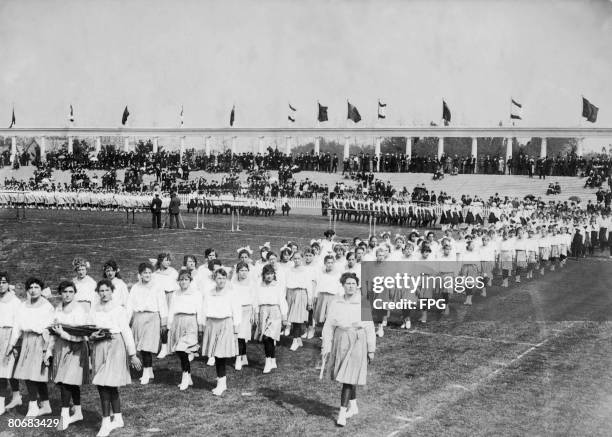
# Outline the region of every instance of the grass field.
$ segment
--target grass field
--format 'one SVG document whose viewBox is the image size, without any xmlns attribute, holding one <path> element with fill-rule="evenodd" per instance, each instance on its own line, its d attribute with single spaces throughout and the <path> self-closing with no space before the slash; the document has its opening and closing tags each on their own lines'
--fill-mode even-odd
<svg viewBox="0 0 612 437">
<path fill-rule="evenodd" d="M 209 393 L 215 382 L 214 368 L 194 360 L 192 374 L 196 386 L 185 392 L 179 392 L 180 366 L 174 355 L 154 362 L 155 382 L 145 387 L 135 384 L 121 390 L 126 428 L 112 433 L 117 436 L 164 435 L 244 435 L 521 436 L 610 436 L 612 425 L 612 325 L 606 321 L 612 311 L 609 287 L 612 276 L 612 261 L 605 257 L 583 260 L 569 260 L 567 268 L 505 290 L 495 285 L 485 298 L 475 297 L 474 308 L 465 308 L 456 300 L 449 318 L 441 319 L 435 315 L 425 326 L 414 322 L 412 330 L 387 329 L 370 369 L 367 386 L 357 391 L 360 413 L 343 429 L 335 427 L 340 385 L 320 380 L 314 367 L 319 353 L 319 340 L 309 340 L 296 353 L 288 350 L 286 341 L 277 353 L 279 369 L 268 375 L 261 375 L 264 359 L 262 345 L 248 343 L 249 366 L 238 372 L 228 369 L 228 391 L 219 399 Z M 223 260 L 234 261 L 236 248 L 248 243 L 253 248 L 269 240 L 276 249 L 289 240 L 305 245 L 312 238 L 320 238 L 329 224 L 324 218 L 312 216 L 245 218 L 241 224 L 242 232 L 230 233 L 228 217 L 207 217 L 207 230 L 194 231 L 193 216 L 184 217 L 188 229 L 152 231 L 148 214 L 137 215 L 135 225 L 126 225 L 124 214 L 106 212 L 26 211 L 27 220 L 15 221 L 14 211 L 0 210 L 0 269 L 11 271 L 22 292 L 24 279 L 31 274 L 42 277 L 54 288 L 60 279 L 72 277 L 70 262 L 75 255 L 85 255 L 92 263 L 91 275 L 98 280 L 103 262 L 111 257 L 117 259 L 127 283 L 136 281 L 136 265 L 165 249 L 175 254 L 175 267 L 186 253 L 202 257 L 206 247 L 215 247 Z M 0 435 L 96 435 L 100 420 L 98 396 L 94 387 L 85 387 L 83 397 L 84 422 L 71 426 L 67 432 L 7 429 L 7 419 L 24 417 L 26 406 L 0 417 Z M 337 224 L 338 238 L 367 237 L 368 225 Z M 51 396 L 53 411 L 59 413 L 59 391 L 52 385 Z"/>
</svg>

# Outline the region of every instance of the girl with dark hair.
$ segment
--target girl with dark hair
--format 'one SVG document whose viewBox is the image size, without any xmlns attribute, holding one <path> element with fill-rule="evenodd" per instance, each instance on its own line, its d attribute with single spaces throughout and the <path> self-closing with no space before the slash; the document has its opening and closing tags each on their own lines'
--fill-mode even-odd
<svg viewBox="0 0 612 437">
<path fill-rule="evenodd" d="M 47 351 L 46 362 L 52 355 L 51 378 L 59 386 L 61 395 L 61 420 L 58 426 L 58 430 L 66 430 L 71 423 L 83 420 L 80 396 L 80 386 L 88 383 L 89 371 L 89 356 L 86 337 L 69 335 L 63 328 L 62 323 L 75 326 L 87 324 L 87 313 L 74 299 L 76 288 L 72 281 L 62 281 L 58 287 L 58 293 L 61 297 L 62 301 L 55 309 L 53 324 L 50 329 L 55 335 L 51 337 L 50 345 Z M 70 417 L 70 404 L 71 400 L 75 408 L 74 414 Z"/>
<path fill-rule="evenodd" d="M 254 317 L 255 295 L 254 285 L 255 279 L 250 272 L 249 264 L 240 260 L 236 266 L 234 278 L 232 278 L 231 285 L 235 297 L 240 303 L 242 311 L 241 318 L 241 322 L 238 334 L 238 345 L 239 353 L 236 358 L 235 365 L 235 370 L 241 370 L 243 365 L 248 365 L 246 344 L 252 337 L 252 327 L 255 321 Z"/>
<path fill-rule="evenodd" d="M 103 278 L 108 279 L 113 283 L 114 287 L 113 299 L 115 303 L 127 308 L 127 303 L 129 295 L 127 284 L 121 279 L 119 267 L 115 261 L 111 259 L 106 262 L 103 267 Z"/>
<path fill-rule="evenodd" d="M 306 332 L 304 328 L 308 320 L 308 311 L 312 308 L 313 296 L 313 285 L 314 277 L 311 269 L 303 267 L 303 258 L 301 252 L 296 252 L 293 258 L 294 266 L 287 271 L 286 290 L 286 295 L 288 307 L 288 311 L 287 320 L 291 325 L 293 340 L 290 350 L 294 351 L 303 345 L 301 336 Z"/>
<path fill-rule="evenodd" d="M 18 381 L 13 376 L 15 364 L 15 354 L 11 352 L 11 340 L 13 333 L 17 328 L 18 322 L 18 314 L 22 305 L 21 302 L 10 289 L 9 284 L 9 276 L 7 272 L 0 272 L 0 415 L 4 414 L 5 410 L 13 408 L 22 404 Z M 5 406 L 5 400 L 9 394 L 9 386 L 12 391 L 12 398 L 10 403 Z"/>
<path fill-rule="evenodd" d="M 178 386 L 180 390 L 186 390 L 189 386 L 193 385 L 191 374 L 190 359 L 198 349 L 199 344 L 198 340 L 203 331 L 203 326 L 204 322 L 202 308 L 202 296 L 196 289 L 191 286 L 192 281 L 191 272 L 184 270 L 179 273 L 179 289 L 171 302 L 168 314 L 168 326 L 170 326 L 168 343 L 170 352 L 175 352 L 180 360 L 182 372 L 182 377 L 180 385 Z"/>
<path fill-rule="evenodd" d="M 174 292 L 178 289 L 177 281 L 178 277 L 178 271 L 171 266 L 172 258 L 171 253 L 161 253 L 157 256 L 157 260 L 155 266 L 156 269 L 152 277 L 153 282 L 154 282 L 165 291 L 166 308 L 169 306 Z M 157 358 L 161 359 L 167 356 L 168 352 L 167 337 L 167 331 L 164 331 L 161 337 L 161 346 Z M 145 364 L 145 370 L 147 367 L 145 362 Z"/>
<path fill-rule="evenodd" d="M 217 385 L 212 391 L 214 395 L 219 396 L 227 389 L 226 374 L 226 359 L 238 356 L 238 345 L 236 336 L 238 333 L 241 322 L 242 309 L 240 303 L 234 296 L 227 284 L 227 271 L 223 268 L 218 268 L 214 274 L 216 286 L 205 294 L 203 306 L 206 318 L 202 346 L 202 355 L 210 357 L 214 356 L 217 376 Z"/>
<path fill-rule="evenodd" d="M 90 312 L 92 307 L 96 300 L 96 296 L 95 292 L 96 282 L 92 277 L 88 275 L 88 271 L 90 268 L 90 263 L 82 257 L 75 257 L 72 263 L 73 268 L 76 274 L 72 281 L 74 283 L 77 292 L 75 298 L 76 301 L 81 303 L 86 311 Z"/>
<path fill-rule="evenodd" d="M 128 320 L 131 320 L 131 326 L 137 352 L 141 353 L 143 368 L 143 374 L 140 381 L 145 386 L 154 376 L 152 366 L 152 355 L 159 351 L 162 332 L 167 336 L 167 305 L 164 291 L 152 278 L 152 266 L 148 263 L 141 263 L 138 269 L 140 281 L 132 286 L 128 301 Z"/>
<path fill-rule="evenodd" d="M 21 304 L 16 317 L 17 324 L 12 333 L 8 351 L 15 353 L 15 346 L 20 336 L 22 341 L 20 354 L 14 372 L 14 378 L 24 380 L 28 391 L 29 401 L 27 416 L 38 416 L 52 413 L 49 402 L 48 389 L 48 363 L 45 359 L 49 342 L 49 334 L 48 327 L 53 319 L 53 307 L 41 294 L 45 284 L 39 279 L 31 277 L 24 283 L 29 299 Z M 39 399 L 41 403 L 40 409 L 38 403 Z"/>
<path fill-rule="evenodd" d="M 262 272 L 262 279 L 256 288 L 255 294 L 256 302 L 256 312 L 255 317 L 257 324 L 256 338 L 263 343 L 266 360 L 263 373 L 270 373 L 271 370 L 277 368 L 275 353 L 275 342 L 280 341 L 281 328 L 283 323 L 287 320 L 287 302 L 285 298 L 285 288 L 276 281 L 276 273 L 273 265 L 264 265 Z"/>
<path fill-rule="evenodd" d="M 106 278 L 97 283 L 96 290 L 99 296 L 99 302 L 94 308 L 91 314 L 92 321 L 97 327 L 106 329 L 110 332 L 110 336 L 105 335 L 99 331 L 93 333 L 89 338 L 93 342 L 92 357 L 92 383 L 97 386 L 101 402 L 102 414 L 102 423 L 97 437 L 107 437 L 113 429 L 124 427 L 118 388 L 131 383 L 130 370 L 130 365 L 137 370 L 141 370 L 141 363 L 137 356 L 133 336 L 128 324 L 127 310 L 113 301 L 113 283 Z M 111 422 L 111 410 L 114 414 Z M 147 265 L 150 271 L 153 266 Z"/>
<path fill-rule="evenodd" d="M 376 345 L 376 339 L 373 321 L 362 321 L 362 309 L 361 294 L 358 289 L 359 281 L 355 273 L 343 273 L 339 280 L 344 289 L 344 294 L 332 303 L 323 328 L 322 360 L 331 373 L 331 379 L 342 383 L 340 412 L 337 421 L 338 426 L 345 426 L 347 419 L 359 413 L 356 401 L 356 385 L 365 385 L 366 381 L 368 362 L 373 361 Z"/>
</svg>

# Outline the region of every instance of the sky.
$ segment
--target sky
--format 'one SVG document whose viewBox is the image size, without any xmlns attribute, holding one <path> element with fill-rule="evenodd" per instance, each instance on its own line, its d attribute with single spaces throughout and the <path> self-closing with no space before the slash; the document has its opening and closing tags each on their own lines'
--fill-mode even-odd
<svg viewBox="0 0 612 437">
<path fill-rule="evenodd" d="M 288 102 L 297 108 L 295 127 L 316 126 L 317 100 L 329 107 L 329 126 L 346 126 L 346 99 L 357 106 L 363 118 L 361 125 L 376 125 L 378 98 L 388 104 L 385 126 L 418 125 L 440 122 L 443 98 L 452 110 L 452 124 L 460 126 L 497 126 L 500 120 L 508 124 L 511 96 L 523 104 L 523 126 L 569 127 L 592 124 L 581 121 L 582 95 L 601 108 L 596 126 L 612 127 L 612 0 L 344 0 L 332 1 L 262 0 L 254 1 L 148 0 L 0 0 L 0 116 L 9 124 L 13 105 L 19 127 L 65 127 L 68 123 L 69 104 L 74 106 L 77 127 L 114 127 L 120 125 L 122 110 L 127 104 L 130 112 L 129 127 L 178 127 L 181 104 L 184 109 L 184 127 L 228 127 L 230 110 L 236 105 L 236 127 L 287 127 Z"/>
</svg>

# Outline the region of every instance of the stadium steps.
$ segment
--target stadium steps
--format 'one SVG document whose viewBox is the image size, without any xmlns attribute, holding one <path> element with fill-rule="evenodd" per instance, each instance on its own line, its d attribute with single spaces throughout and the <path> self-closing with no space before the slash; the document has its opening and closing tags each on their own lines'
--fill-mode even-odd
<svg viewBox="0 0 612 437">
<path fill-rule="evenodd" d="M 462 194 L 478 195 L 483 198 L 487 199 L 497 193 L 502 197 L 507 196 L 511 198 L 517 197 L 520 199 L 529 194 L 541 196 L 543 200 L 567 200 L 573 196 L 579 197 L 585 204 L 587 200 L 595 200 L 596 189 L 583 189 L 585 179 L 574 177 L 549 177 L 545 180 L 539 180 L 536 175 L 532 180 L 526 176 L 484 175 L 468 175 L 446 176 L 442 181 L 433 181 L 430 173 L 376 173 L 375 177 L 385 182 L 389 181 L 393 186 L 399 189 L 406 187 L 411 191 L 414 187 L 424 183 L 426 188 L 437 193 L 444 191 L 453 197 L 459 199 Z M 333 188 L 337 182 L 343 182 L 348 185 L 355 185 L 356 182 L 345 178 L 339 173 L 329 173 L 304 171 L 294 175 L 294 179 L 301 181 L 307 178 L 320 184 Z M 34 166 L 29 166 L 13 170 L 6 167 L 0 169 L 0 181 L 13 177 L 20 180 L 27 180 L 34 175 Z M 220 181 L 227 173 L 209 173 L 202 171 L 194 171 L 190 173 L 190 179 L 203 177 L 209 181 L 215 180 Z M 546 196 L 546 190 L 550 182 L 559 182 L 563 193 L 558 196 Z M 70 182 L 70 171 L 53 171 L 53 180 L 61 183 Z M 87 172 L 91 178 L 95 173 L 100 180 L 105 171 L 99 170 L 92 170 Z M 148 183 L 155 180 L 155 175 L 145 175 L 144 182 Z M 118 180 L 123 180 L 124 170 L 119 170 L 117 174 Z M 246 180 L 246 172 L 240 175 L 241 180 Z M 277 172 L 270 172 L 273 178 L 277 176 Z"/>
</svg>

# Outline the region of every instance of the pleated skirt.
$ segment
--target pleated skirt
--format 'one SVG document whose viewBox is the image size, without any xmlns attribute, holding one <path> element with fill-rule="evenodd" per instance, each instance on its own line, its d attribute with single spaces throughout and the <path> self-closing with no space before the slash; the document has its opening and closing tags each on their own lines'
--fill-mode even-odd
<svg viewBox="0 0 612 437">
<path fill-rule="evenodd" d="M 550 254 L 550 258 L 557 259 L 555 258 L 559 258 L 560 254 L 560 250 L 559 245 L 551 245 Z"/>
<path fill-rule="evenodd" d="M 539 247 L 539 257 L 541 261 L 548 261 L 550 256 L 550 248 L 548 247 Z"/>
<path fill-rule="evenodd" d="M 255 338 L 259 341 L 261 341 L 263 336 L 271 338 L 279 342 L 282 325 L 282 317 L 280 309 L 278 305 L 260 305 L 259 310 L 259 318 Z"/>
<path fill-rule="evenodd" d="M 307 308 L 308 300 L 307 291 L 304 289 L 288 289 L 287 292 L 288 314 L 287 320 L 291 323 L 303 323 L 308 321 L 308 312 Z"/>
<path fill-rule="evenodd" d="M 536 252 L 534 251 L 527 251 L 527 259 L 528 265 L 532 267 L 536 265 L 537 263 L 537 259 Z"/>
<path fill-rule="evenodd" d="M 233 319 L 230 317 L 220 319 L 216 318 L 207 318 L 203 336 L 202 351 L 202 355 L 207 357 L 228 358 L 238 355 L 238 344 L 236 335 L 234 333 Z"/>
<path fill-rule="evenodd" d="M 239 328 L 238 337 L 239 339 L 243 339 L 248 342 L 252 339 L 252 327 L 251 320 L 253 312 L 253 309 L 251 305 L 243 305 L 242 308 L 241 323 Z"/>
<path fill-rule="evenodd" d="M 318 295 L 314 311 L 313 316 L 315 323 L 324 323 L 326 319 L 331 303 L 335 300 L 336 294 L 324 293 L 323 292 Z M 306 313 L 306 322 L 308 316 Z"/>
<path fill-rule="evenodd" d="M 101 340 L 93 343 L 92 352 L 92 384 L 100 386 L 120 387 L 130 384 L 131 380 L 128 357 L 124 340 L 121 334 L 113 334 L 110 339 Z"/>
<path fill-rule="evenodd" d="M 513 257 L 511 252 L 509 251 L 502 251 L 500 255 L 500 261 L 499 265 L 501 270 L 506 270 L 510 271 L 514 268 L 513 261 Z"/>
<path fill-rule="evenodd" d="M 168 342 L 169 352 L 194 352 L 198 350 L 198 328 L 196 314 L 175 314 L 169 331 Z"/>
<path fill-rule="evenodd" d="M 10 345 L 10 341 L 13 327 L 0 327 L 0 378 L 12 378 L 13 376 L 15 365 L 15 358 L 14 354 L 7 355 L 8 350 Z"/>
<path fill-rule="evenodd" d="M 526 272 L 527 268 L 528 262 L 527 254 L 525 250 L 517 250 L 516 253 L 516 263 L 517 271 L 518 273 L 522 273 Z"/>
<path fill-rule="evenodd" d="M 161 320 L 158 312 L 136 312 L 133 317 L 132 326 L 132 330 L 137 351 L 143 351 L 153 353 L 158 353 L 160 345 L 160 330 Z"/>
<path fill-rule="evenodd" d="M 481 261 L 481 271 L 483 275 L 489 277 L 489 278 L 493 278 L 496 265 L 495 261 Z"/>
<path fill-rule="evenodd" d="M 48 382 L 48 367 L 43 365 L 44 355 L 44 340 L 42 335 L 32 332 L 24 332 L 22 335 L 22 344 L 20 354 L 15 368 L 13 377 L 17 379 L 41 382 Z"/>
<path fill-rule="evenodd" d="M 50 378 L 56 383 L 61 383 L 80 386 L 89 382 L 89 350 L 87 342 L 83 341 L 79 342 L 72 342 L 56 337 L 53 349 L 53 361 Z"/>
<path fill-rule="evenodd" d="M 333 336 L 332 345 L 327 364 L 327 368 L 330 372 L 331 379 L 345 384 L 360 385 L 366 385 L 367 367 L 367 350 L 366 333 L 363 328 L 344 327 L 336 327 Z"/>
</svg>

